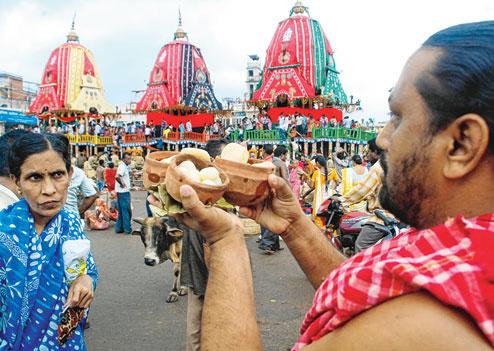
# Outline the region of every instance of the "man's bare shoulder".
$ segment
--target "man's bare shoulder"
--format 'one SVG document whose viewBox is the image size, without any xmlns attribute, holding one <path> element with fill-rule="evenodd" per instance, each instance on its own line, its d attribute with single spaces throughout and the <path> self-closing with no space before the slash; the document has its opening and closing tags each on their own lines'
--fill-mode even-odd
<svg viewBox="0 0 494 351">
<path fill-rule="evenodd" d="M 399 350 L 404 351 L 411 350 L 443 350 L 447 351 L 456 350 L 493 350 L 488 341 L 470 318 L 462 312 L 445 305 L 427 293 L 421 292 L 398 297 L 383 303 L 361 314 L 336 330 L 304 348 L 304 351 L 332 350 L 337 351 L 343 350 L 347 351 L 362 350 L 370 351 Z"/>
</svg>

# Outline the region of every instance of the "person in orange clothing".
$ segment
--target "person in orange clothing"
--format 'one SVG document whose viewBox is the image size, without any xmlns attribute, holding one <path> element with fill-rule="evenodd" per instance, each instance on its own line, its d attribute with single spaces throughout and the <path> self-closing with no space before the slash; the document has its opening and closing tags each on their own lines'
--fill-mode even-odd
<svg viewBox="0 0 494 351">
<path fill-rule="evenodd" d="M 311 114 L 310 116 L 309 114 L 309 120 L 307 128 L 307 136 L 308 138 L 312 138 L 312 130 L 315 126 L 316 128 L 316 122 Z"/>
</svg>

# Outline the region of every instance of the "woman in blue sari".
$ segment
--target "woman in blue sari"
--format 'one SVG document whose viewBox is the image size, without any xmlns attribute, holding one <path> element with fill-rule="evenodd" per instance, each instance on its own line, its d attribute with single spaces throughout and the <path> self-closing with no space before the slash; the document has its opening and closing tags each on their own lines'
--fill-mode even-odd
<svg viewBox="0 0 494 351">
<path fill-rule="evenodd" d="M 67 138 L 61 135 L 29 133 L 16 140 L 12 146 L 9 156 L 9 165 L 11 174 L 24 198 L 0 212 L 0 350 L 85 350 L 83 331 L 83 323 L 79 323 L 76 330 L 64 344 L 58 343 L 58 327 L 65 307 L 77 307 L 88 308 L 92 301 L 98 276 L 92 255 L 86 257 L 87 269 L 72 282 L 67 280 L 64 268 L 62 245 L 71 240 L 87 239 L 81 226 L 78 214 L 63 209 L 72 172 L 70 161 L 70 147 Z"/>
</svg>

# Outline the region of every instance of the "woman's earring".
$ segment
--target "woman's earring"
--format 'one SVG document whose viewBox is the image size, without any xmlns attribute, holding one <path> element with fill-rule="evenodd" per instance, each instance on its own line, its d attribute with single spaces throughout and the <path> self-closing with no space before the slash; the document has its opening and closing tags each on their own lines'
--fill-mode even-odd
<svg viewBox="0 0 494 351">
<path fill-rule="evenodd" d="M 19 195 L 22 195 L 22 191 L 20 187 L 17 187 L 17 191 Z"/>
</svg>

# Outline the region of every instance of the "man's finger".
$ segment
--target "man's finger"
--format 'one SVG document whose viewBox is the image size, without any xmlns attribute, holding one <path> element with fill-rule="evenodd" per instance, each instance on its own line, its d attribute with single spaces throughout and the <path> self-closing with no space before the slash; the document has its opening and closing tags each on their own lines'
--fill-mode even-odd
<svg viewBox="0 0 494 351">
<path fill-rule="evenodd" d="M 150 194 L 147 199 L 150 204 L 157 207 L 160 207 L 161 203 L 160 202 L 154 195 Z"/>
<path fill-rule="evenodd" d="M 294 200 L 294 196 L 293 192 L 286 181 L 283 179 L 271 173 L 268 177 L 268 182 L 272 190 L 274 190 L 277 198 L 282 201 L 287 201 Z"/>
<path fill-rule="evenodd" d="M 180 189 L 181 201 L 184 208 L 191 217 L 199 221 L 207 216 L 205 207 L 203 203 L 199 199 L 195 190 L 191 187 L 187 185 L 182 185 Z"/>
<path fill-rule="evenodd" d="M 253 219 L 256 217 L 257 211 L 254 209 L 250 207 L 240 207 L 239 209 L 239 213 L 244 216 L 249 218 Z"/>
<path fill-rule="evenodd" d="M 192 223 L 193 220 L 188 213 L 179 213 L 175 214 L 170 215 L 173 217 L 179 222 L 191 228 L 193 227 Z"/>
</svg>

